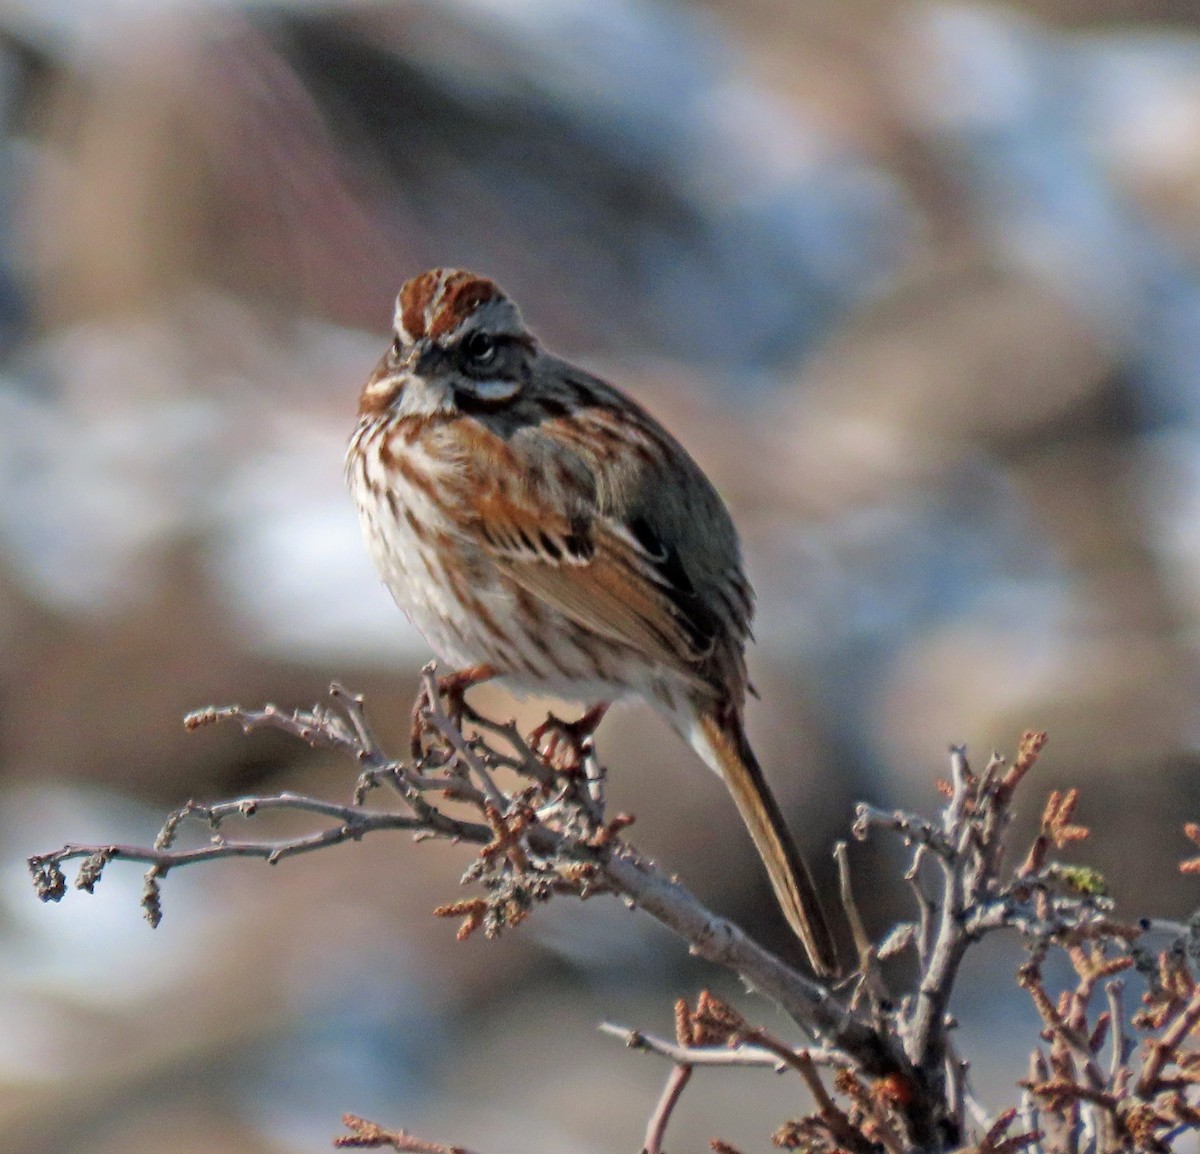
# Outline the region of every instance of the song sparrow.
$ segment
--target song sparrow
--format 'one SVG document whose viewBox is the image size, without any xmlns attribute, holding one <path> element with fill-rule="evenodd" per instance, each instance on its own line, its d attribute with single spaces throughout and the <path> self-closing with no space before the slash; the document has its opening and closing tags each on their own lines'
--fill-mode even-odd
<svg viewBox="0 0 1200 1154">
<path fill-rule="evenodd" d="M 820 975 L 835 972 L 837 955 L 812 880 L 748 742 L 742 725 L 747 676 L 744 655 L 753 599 L 730 516 L 713 486 L 680 444 L 628 395 L 540 348 L 514 305 L 492 281 L 465 271 L 438 269 L 406 282 L 397 298 L 393 341 L 361 392 L 359 419 L 347 453 L 347 472 L 371 556 L 394 598 L 442 659 L 459 669 L 458 689 L 492 677 L 593 705 L 583 724 L 595 724 L 611 700 L 634 694 L 652 704 L 726 781 L 764 862 L 783 910 Z"/>
</svg>

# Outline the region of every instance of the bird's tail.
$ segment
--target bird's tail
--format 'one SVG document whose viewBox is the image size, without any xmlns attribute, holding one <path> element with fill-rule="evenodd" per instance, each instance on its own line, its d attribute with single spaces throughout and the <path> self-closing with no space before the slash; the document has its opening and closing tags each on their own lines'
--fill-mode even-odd
<svg viewBox="0 0 1200 1154">
<path fill-rule="evenodd" d="M 765 866 L 781 909 L 802 943 L 815 973 L 822 977 L 836 976 L 839 968 L 834 942 L 810 871 L 785 823 L 784 818 L 746 737 L 740 720 L 736 716 L 728 720 L 712 713 L 701 712 L 689 737 L 693 746 L 708 765 L 720 774 L 728 787 Z"/>
</svg>

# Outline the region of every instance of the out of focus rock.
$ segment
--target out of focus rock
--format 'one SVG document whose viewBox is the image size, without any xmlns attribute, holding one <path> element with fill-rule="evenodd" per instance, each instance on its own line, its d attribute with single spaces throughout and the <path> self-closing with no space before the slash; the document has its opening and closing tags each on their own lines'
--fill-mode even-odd
<svg viewBox="0 0 1200 1154">
<path fill-rule="evenodd" d="M 802 512 L 820 514 L 864 502 L 881 500 L 898 486 L 927 483 L 965 456 L 983 449 L 1014 451 L 1055 429 L 1055 423 L 1096 395 L 1120 363 L 1111 341 L 1075 313 L 1052 289 L 1017 271 L 979 265 L 952 270 L 934 269 L 893 290 L 881 302 L 852 318 L 805 365 L 793 394 L 771 418 L 777 478 Z"/>
</svg>

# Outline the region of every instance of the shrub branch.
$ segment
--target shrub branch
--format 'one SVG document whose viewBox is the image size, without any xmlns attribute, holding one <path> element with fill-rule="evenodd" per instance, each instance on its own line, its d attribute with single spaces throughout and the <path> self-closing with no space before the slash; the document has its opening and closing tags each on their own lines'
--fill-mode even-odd
<svg viewBox="0 0 1200 1154">
<path fill-rule="evenodd" d="M 776 1003 L 810 1041 L 798 1047 L 766 1031 L 705 990 L 693 1005 L 676 1004 L 676 1041 L 621 1027 L 601 1028 L 671 1063 L 664 1089 L 646 1128 L 645 1152 L 658 1154 L 696 1067 L 748 1066 L 793 1073 L 811 1101 L 811 1111 L 783 1124 L 773 1136 L 777 1146 L 820 1153 L 889 1154 L 970 1148 L 984 1154 L 1090 1154 L 1162 1148 L 1183 1130 L 1200 1129 L 1200 1057 L 1191 1040 L 1200 1023 L 1200 987 L 1191 970 L 1200 933 L 1195 921 L 1128 924 L 1116 919 L 1099 875 L 1053 856 L 1085 841 L 1089 830 L 1075 822 L 1079 792 L 1051 793 L 1034 841 L 1008 865 L 1005 845 L 1015 798 L 1044 748 L 1045 734 L 1027 732 L 1011 765 L 996 754 L 976 773 L 962 747 L 952 748 L 937 818 L 860 804 L 853 825 L 854 838 L 897 837 L 908 850 L 905 880 L 914 907 L 911 919 L 872 941 L 854 900 L 852 849 L 838 844 L 839 895 L 859 967 L 837 987 L 800 972 L 713 911 L 626 840 L 632 816 L 606 813 L 603 770 L 592 742 L 541 740 L 565 724 L 552 718 L 529 739 L 515 725 L 481 715 L 458 697 L 443 701 L 432 666 L 422 673 L 416 760 L 393 759 L 374 735 L 361 698 L 334 684 L 329 701 L 304 710 L 209 708 L 187 715 L 189 730 L 232 721 L 249 734 L 268 728 L 351 760 L 357 770 L 342 801 L 291 792 L 183 806 L 169 815 L 152 846 L 71 843 L 28 860 L 39 897 L 57 902 L 67 891 L 66 866 L 77 862 L 73 885 L 90 893 L 114 860 L 148 865 L 142 906 L 152 926 L 162 918 L 162 882 L 176 868 L 228 858 L 282 859 L 390 830 L 475 847 L 463 879 L 473 896 L 443 903 L 433 912 L 459 921 L 458 937 L 509 931 L 552 897 L 614 894 L 674 931 L 694 954 L 739 976 L 747 986 Z M 1032 1054 L 1020 1105 L 991 1118 L 971 1094 L 968 1063 L 950 1045 L 948 1008 L 964 956 L 975 942 L 996 930 L 1018 935 L 1029 953 L 1017 978 L 1043 1019 L 1042 1037 Z M 450 1154 L 458 1150 L 348 1115 L 340 1146 Z M 306 815 L 317 828 L 287 838 L 232 836 L 234 825 L 252 827 L 280 811 Z M 1042 964 L 1053 949 L 1069 957 L 1076 983 L 1056 993 L 1046 986 Z M 1121 971 L 1133 969 L 1148 978 L 1142 1009 L 1128 1020 Z M 1148 933 L 1174 935 L 1155 962 L 1140 941 Z M 888 962 L 903 953 L 915 974 L 900 985 Z"/>
</svg>

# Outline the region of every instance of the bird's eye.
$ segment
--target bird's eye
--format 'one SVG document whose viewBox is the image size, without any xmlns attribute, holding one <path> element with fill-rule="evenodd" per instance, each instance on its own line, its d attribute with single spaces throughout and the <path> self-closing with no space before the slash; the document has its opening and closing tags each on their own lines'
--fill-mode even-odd
<svg viewBox="0 0 1200 1154">
<path fill-rule="evenodd" d="M 401 338 L 398 334 L 393 337 L 391 345 L 391 355 L 397 359 L 401 359 L 403 352 L 403 343 Z"/>
<path fill-rule="evenodd" d="M 466 336 L 461 345 L 464 355 L 473 363 L 480 366 L 489 364 L 495 359 L 497 348 L 495 339 L 486 332 L 474 331 Z"/>
</svg>

